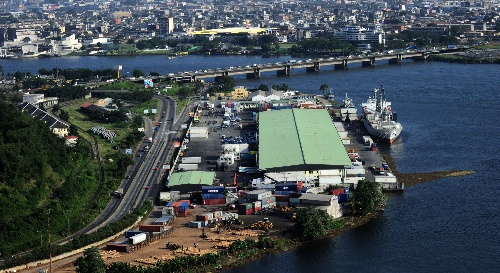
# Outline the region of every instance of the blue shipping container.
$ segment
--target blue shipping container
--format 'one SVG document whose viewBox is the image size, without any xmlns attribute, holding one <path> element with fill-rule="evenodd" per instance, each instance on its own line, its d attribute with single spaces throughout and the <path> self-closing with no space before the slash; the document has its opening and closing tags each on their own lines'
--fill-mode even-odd
<svg viewBox="0 0 500 273">
<path fill-rule="evenodd" d="M 343 193 L 345 194 L 340 194 L 338 197 L 338 203 L 342 203 L 347 202 L 350 196 L 350 194 Z"/>
<path fill-rule="evenodd" d="M 168 202 L 166 206 L 167 207 L 171 207 L 174 202 Z"/>
<path fill-rule="evenodd" d="M 302 193 L 306 193 L 308 189 L 307 187 L 303 186 L 301 191 Z"/>
<path fill-rule="evenodd" d="M 147 232 L 135 230 L 130 230 L 125 232 L 125 237 L 128 238 L 132 237 L 138 234 L 145 233 Z"/>
<path fill-rule="evenodd" d="M 182 202 L 181 207 L 188 208 L 189 206 L 188 202 Z"/>
<path fill-rule="evenodd" d="M 202 198 L 203 200 L 212 199 L 221 199 L 225 198 L 225 195 L 223 194 L 202 194 Z"/>
<path fill-rule="evenodd" d="M 276 190 L 279 191 L 296 191 L 297 189 L 297 184 L 276 184 L 275 187 Z"/>
<path fill-rule="evenodd" d="M 223 186 L 203 186 L 202 189 L 202 194 L 223 194 L 225 189 Z"/>
<path fill-rule="evenodd" d="M 288 196 L 289 194 L 290 193 L 295 191 L 280 191 L 276 190 L 275 193 L 277 195 L 281 195 Z"/>
</svg>

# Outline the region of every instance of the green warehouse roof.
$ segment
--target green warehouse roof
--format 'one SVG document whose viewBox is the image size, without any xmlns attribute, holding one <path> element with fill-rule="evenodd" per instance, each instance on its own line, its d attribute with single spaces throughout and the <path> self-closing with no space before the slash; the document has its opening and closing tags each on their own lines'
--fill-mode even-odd
<svg viewBox="0 0 500 273">
<path fill-rule="evenodd" d="M 173 173 L 170 178 L 168 182 L 167 186 L 171 188 L 171 190 L 178 190 L 182 193 L 197 190 L 201 190 L 201 187 L 207 185 L 213 185 L 214 180 L 215 176 L 215 172 L 193 171 L 187 171 L 185 172 L 181 172 Z"/>
<path fill-rule="evenodd" d="M 259 129 L 259 155 L 258 157 L 259 169 L 265 169 L 269 171 L 301 171 L 327 169 L 339 168 L 347 165 L 352 165 L 344 146 L 336 129 L 331 120 L 327 111 L 323 109 L 300 109 L 295 108 L 275 111 L 260 112 L 258 124 Z"/>
</svg>

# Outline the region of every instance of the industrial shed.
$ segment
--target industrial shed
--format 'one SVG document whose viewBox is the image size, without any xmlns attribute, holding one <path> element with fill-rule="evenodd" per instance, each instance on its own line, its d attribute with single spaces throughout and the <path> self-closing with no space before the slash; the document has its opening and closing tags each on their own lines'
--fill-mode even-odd
<svg viewBox="0 0 500 273">
<path fill-rule="evenodd" d="M 296 206 L 299 208 L 304 207 L 314 207 L 321 210 L 325 210 L 328 214 L 334 218 L 338 218 L 342 216 L 342 210 L 340 205 L 338 202 L 338 197 L 334 195 L 314 194 L 303 194 L 300 198 L 299 196 L 300 205 Z"/>
<path fill-rule="evenodd" d="M 336 169 L 342 169 L 346 166 L 352 165 L 338 132 L 333 124 L 327 111 L 323 109 L 303 109 L 294 108 L 275 111 L 259 112 L 258 129 L 258 137 L 259 146 L 258 155 L 258 168 L 270 172 L 309 171 Z"/>
<path fill-rule="evenodd" d="M 173 173 L 168 181 L 166 186 L 170 188 L 170 191 L 180 191 L 181 194 L 187 193 L 193 191 L 202 191 L 202 186 L 213 185 L 215 177 L 215 172 L 193 171 L 188 171 L 186 172 L 181 172 Z"/>
</svg>

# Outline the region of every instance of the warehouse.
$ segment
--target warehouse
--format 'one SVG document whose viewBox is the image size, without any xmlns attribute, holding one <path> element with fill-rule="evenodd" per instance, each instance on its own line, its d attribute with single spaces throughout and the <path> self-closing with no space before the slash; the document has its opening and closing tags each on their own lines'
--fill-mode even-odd
<svg viewBox="0 0 500 273">
<path fill-rule="evenodd" d="M 275 111 L 259 112 L 258 131 L 258 168 L 268 173 L 293 173 L 296 177 L 298 172 L 313 176 L 317 180 L 320 170 L 338 170 L 329 172 L 329 176 L 333 173 L 337 174 L 339 182 L 345 166 L 352 165 L 338 132 L 332 122 L 328 112 L 322 109 L 300 109 L 294 108 Z"/>
<path fill-rule="evenodd" d="M 208 186 L 213 185 L 215 177 L 215 172 L 193 171 L 188 171 L 186 172 L 181 172 L 173 173 L 167 183 L 167 187 L 169 187 L 171 191 L 178 191 L 182 194 L 193 191 L 201 191 L 203 186 Z"/>
</svg>

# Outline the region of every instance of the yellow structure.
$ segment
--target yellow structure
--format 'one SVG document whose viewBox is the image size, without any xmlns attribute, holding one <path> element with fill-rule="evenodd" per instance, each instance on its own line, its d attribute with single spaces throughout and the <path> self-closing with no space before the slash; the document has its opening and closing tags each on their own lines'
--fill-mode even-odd
<svg viewBox="0 0 500 273">
<path fill-rule="evenodd" d="M 235 89 L 229 94 L 231 94 L 230 98 L 232 99 L 230 100 L 245 100 L 247 99 L 249 95 L 249 91 L 243 86 L 237 86 L 239 87 L 235 87 Z"/>
</svg>

